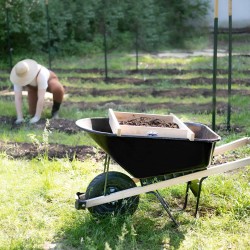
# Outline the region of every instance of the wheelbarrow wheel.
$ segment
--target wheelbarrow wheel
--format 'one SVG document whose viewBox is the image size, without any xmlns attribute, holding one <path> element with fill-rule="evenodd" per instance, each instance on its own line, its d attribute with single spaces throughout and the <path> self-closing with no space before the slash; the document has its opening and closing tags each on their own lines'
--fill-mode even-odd
<svg viewBox="0 0 250 250">
<path fill-rule="evenodd" d="M 120 172 L 111 171 L 107 173 L 103 173 L 97 176 L 92 180 L 88 186 L 85 194 L 86 199 L 89 199 L 104 195 L 104 189 L 106 174 L 108 175 L 107 178 L 106 195 L 112 194 L 112 193 L 127 189 L 132 188 L 136 186 L 135 182 L 128 176 Z M 112 214 L 116 215 L 119 214 L 128 214 L 132 215 L 136 210 L 138 206 L 139 202 L 139 195 L 134 196 L 107 203 L 92 207 L 87 208 L 93 216 L 102 216 Z"/>
</svg>

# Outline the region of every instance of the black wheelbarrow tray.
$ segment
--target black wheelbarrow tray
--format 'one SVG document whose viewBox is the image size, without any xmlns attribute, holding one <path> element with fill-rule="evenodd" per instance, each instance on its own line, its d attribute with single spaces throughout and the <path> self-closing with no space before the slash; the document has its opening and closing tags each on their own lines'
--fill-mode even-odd
<svg viewBox="0 0 250 250">
<path fill-rule="evenodd" d="M 146 193 L 151 193 L 155 194 L 173 221 L 177 224 L 170 212 L 167 202 L 162 198 L 157 190 L 163 188 L 182 183 L 188 183 L 184 207 L 186 206 L 189 187 L 197 198 L 196 210 L 195 215 L 197 214 L 198 205 L 200 196 L 202 181 L 210 175 L 221 173 L 245 166 L 250 165 L 250 157 L 227 163 L 211 166 L 212 157 L 245 145 L 250 143 L 250 138 L 243 138 L 233 142 L 217 147 L 215 147 L 216 142 L 220 140 L 220 136 L 205 125 L 197 123 L 185 123 L 195 134 L 194 142 L 187 139 L 170 138 L 153 136 L 120 136 L 113 134 L 109 124 L 109 118 L 85 118 L 77 121 L 76 124 L 81 128 L 106 152 L 106 156 L 104 164 L 104 172 L 92 180 L 85 193 L 78 192 L 76 196 L 76 209 L 87 209 L 94 215 L 101 215 L 113 213 L 128 213 L 133 214 L 137 208 L 139 201 L 139 194 Z M 125 170 L 130 176 L 121 172 L 109 171 L 109 167 L 110 157 Z M 135 185 L 139 179 L 141 185 Z"/>
</svg>

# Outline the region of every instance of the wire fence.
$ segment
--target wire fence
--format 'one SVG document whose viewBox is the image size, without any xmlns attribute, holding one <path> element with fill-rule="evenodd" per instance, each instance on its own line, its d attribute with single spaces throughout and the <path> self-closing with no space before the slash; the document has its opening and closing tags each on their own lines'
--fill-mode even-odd
<svg viewBox="0 0 250 250">
<path fill-rule="evenodd" d="M 218 30 L 218 0 L 214 0 L 215 7 L 214 10 L 214 44 L 213 67 L 213 89 L 212 104 L 213 108 L 212 117 L 212 129 L 215 130 L 216 128 L 216 100 L 217 92 L 216 88 L 217 82 L 217 50 L 218 36 L 217 38 Z M 228 99 L 227 122 L 227 129 L 230 130 L 231 128 L 230 122 L 231 118 L 231 93 L 232 71 L 232 0 L 228 0 L 229 10 L 228 8 L 229 23 L 228 52 L 229 50 L 228 65 Z M 13 66 L 13 53 L 11 33 L 12 28 L 10 19 L 11 11 L 11 6 L 9 1 L 6 1 L 5 9 L 6 21 L 6 29 L 8 57 L 9 68 L 11 69 Z M 109 76 L 108 59 L 109 48 L 108 43 L 109 34 L 108 30 L 109 26 L 105 15 L 106 11 L 104 11 L 102 16 L 103 20 L 103 24 L 102 31 L 103 46 L 102 51 L 103 51 L 105 75 L 105 80 L 108 80 Z M 48 64 L 50 69 L 54 66 L 52 65 L 51 46 L 51 19 L 49 5 L 49 0 L 44 1 L 46 16 L 45 14 L 46 21 L 47 39 L 46 43 L 47 49 Z M 138 23 L 135 23 L 134 31 L 134 35 L 135 65 L 135 69 L 138 70 L 139 60 L 139 56 L 140 44 L 139 40 L 141 35 L 140 30 Z M 103 3 L 104 8 L 107 8 L 107 2 L 104 0 Z"/>
<path fill-rule="evenodd" d="M 29 45 L 30 50 L 35 49 L 48 52 L 48 64 L 51 69 L 52 65 L 52 58 L 65 51 L 71 52 L 75 48 L 74 53 L 79 54 L 80 50 L 88 43 L 85 52 L 89 54 L 91 45 L 94 53 L 96 47 L 100 48 L 103 52 L 123 48 L 134 50 L 136 55 L 135 68 L 138 69 L 139 62 L 138 57 L 139 51 L 154 52 L 169 45 L 174 46 L 182 46 L 185 40 L 196 32 L 201 32 L 200 20 L 203 20 L 208 10 L 208 7 L 203 0 L 197 0 L 195 5 L 191 2 L 183 0 L 170 4 L 166 1 L 145 0 L 131 1 L 104 0 L 74 1 L 71 3 L 65 0 L 57 0 L 51 1 L 47 0 L 33 1 L 15 0 L 3 0 L 5 4 L 6 17 L 0 13 L 0 24 L 4 25 L 7 32 L 0 33 L 0 45 L 2 45 L 0 53 L 6 52 L 2 50 L 6 45 L 3 41 L 4 33 L 6 34 L 7 48 L 10 68 L 12 67 L 14 54 L 17 49 L 23 49 Z M 5 10 L 1 5 L 0 10 Z M 3 20 L 6 20 L 6 24 L 3 24 Z M 191 24 L 191 19 L 195 24 Z"/>
</svg>

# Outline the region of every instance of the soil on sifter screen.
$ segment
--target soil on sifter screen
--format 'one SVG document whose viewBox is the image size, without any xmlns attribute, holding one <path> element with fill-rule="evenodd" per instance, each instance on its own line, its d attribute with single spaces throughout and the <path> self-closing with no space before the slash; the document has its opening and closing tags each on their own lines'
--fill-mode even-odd
<svg viewBox="0 0 250 250">
<path fill-rule="evenodd" d="M 131 120 L 121 121 L 120 124 L 123 125 L 140 126 L 161 127 L 168 128 L 178 128 L 180 127 L 175 123 L 173 122 L 167 122 L 161 119 L 156 118 L 142 117 L 137 117 L 139 118 L 129 119 Z"/>
</svg>

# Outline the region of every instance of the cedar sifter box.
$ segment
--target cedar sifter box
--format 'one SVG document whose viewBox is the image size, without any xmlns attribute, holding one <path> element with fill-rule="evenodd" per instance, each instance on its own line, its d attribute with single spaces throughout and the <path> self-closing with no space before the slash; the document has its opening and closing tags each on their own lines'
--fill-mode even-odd
<svg viewBox="0 0 250 250">
<path fill-rule="evenodd" d="M 188 139 L 192 142 L 194 139 L 194 132 L 187 127 L 180 119 L 173 114 L 168 115 L 164 115 L 148 114 L 140 113 L 120 112 L 109 109 L 109 122 L 111 129 L 113 133 L 119 136 L 127 135 L 142 136 L 152 136 L 172 138 Z M 178 128 L 157 127 L 143 126 L 125 125 L 121 125 L 120 122 L 132 120 L 133 119 L 143 117 L 155 119 L 159 119 L 164 121 L 167 123 L 175 123 L 180 127 Z"/>
</svg>

